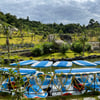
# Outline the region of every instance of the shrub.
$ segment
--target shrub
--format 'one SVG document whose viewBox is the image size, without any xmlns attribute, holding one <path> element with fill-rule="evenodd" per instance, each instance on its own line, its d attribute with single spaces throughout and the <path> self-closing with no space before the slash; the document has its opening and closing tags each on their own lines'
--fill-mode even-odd
<svg viewBox="0 0 100 100">
<path fill-rule="evenodd" d="M 34 49 L 33 47 L 32 54 L 33 56 L 38 57 L 36 56 L 41 56 L 43 54 L 43 50 L 42 47 L 35 47 Z"/>
<path fill-rule="evenodd" d="M 64 44 L 60 47 L 60 52 L 64 54 L 69 48 L 68 45 Z"/>
<path fill-rule="evenodd" d="M 49 42 L 43 44 L 43 53 L 46 54 L 51 53 L 52 52 L 54 48 L 53 47 L 53 43 L 47 43 Z"/>
<path fill-rule="evenodd" d="M 77 53 L 81 53 L 83 49 L 82 43 L 81 43 L 77 41 L 73 43 L 72 46 L 72 50 Z"/>
<path fill-rule="evenodd" d="M 59 51 L 60 50 L 60 46 L 54 42 L 52 44 L 52 52 L 54 53 Z"/>
<path fill-rule="evenodd" d="M 85 51 L 90 51 L 91 49 L 91 45 L 90 44 L 86 44 L 85 47 Z"/>
</svg>

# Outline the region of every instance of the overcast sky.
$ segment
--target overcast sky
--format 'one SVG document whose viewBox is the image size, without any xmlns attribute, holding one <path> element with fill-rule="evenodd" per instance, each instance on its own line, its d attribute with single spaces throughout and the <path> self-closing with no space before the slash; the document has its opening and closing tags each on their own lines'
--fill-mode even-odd
<svg viewBox="0 0 100 100">
<path fill-rule="evenodd" d="M 100 0 L 0 0 L 0 10 L 5 13 L 11 13 L 12 15 L 16 15 L 19 19 L 19 17 L 26 18 L 28 15 L 30 18 L 30 20 L 41 21 L 39 22 L 46 23 L 55 23 L 53 22 L 67 24 L 71 23 L 75 23 L 86 24 L 86 26 L 91 18 L 95 19 L 95 20 L 100 22 Z"/>
</svg>

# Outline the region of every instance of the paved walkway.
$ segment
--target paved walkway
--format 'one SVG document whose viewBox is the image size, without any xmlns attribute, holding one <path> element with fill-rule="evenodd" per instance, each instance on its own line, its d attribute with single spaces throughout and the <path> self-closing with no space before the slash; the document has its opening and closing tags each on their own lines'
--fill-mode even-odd
<svg viewBox="0 0 100 100">
<path fill-rule="evenodd" d="M 72 99 L 70 100 L 100 100 L 100 96 L 96 96 L 98 97 L 86 97 L 82 98 Z"/>
</svg>

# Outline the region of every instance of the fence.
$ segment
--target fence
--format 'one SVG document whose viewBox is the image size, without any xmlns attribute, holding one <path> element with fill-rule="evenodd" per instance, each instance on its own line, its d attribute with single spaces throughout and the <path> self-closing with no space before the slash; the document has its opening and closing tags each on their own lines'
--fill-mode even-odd
<svg viewBox="0 0 100 100">
<path fill-rule="evenodd" d="M 68 74 L 68 75 L 61 73 L 62 74 L 46 75 L 42 74 L 35 76 L 37 75 L 31 75 L 30 77 L 26 77 L 25 75 L 24 79 L 25 85 L 22 86 L 25 90 L 29 92 L 29 94 L 42 94 L 38 91 L 42 90 L 45 92 L 43 93 L 48 93 L 48 96 L 66 95 L 80 95 L 86 93 L 93 92 L 97 92 L 95 91 L 99 92 L 100 90 L 100 73 L 94 73 L 84 74 L 86 73 L 82 74 Z M 8 87 L 8 83 L 9 83 L 7 79 L 4 84 L 3 80 L 4 81 L 5 80 L 1 78 L 1 89 L 0 91 L 9 91 Z M 11 84 L 12 86 L 13 84 L 11 83 L 15 80 L 13 79 L 14 80 L 10 80 Z M 26 85 L 26 83 L 28 80 L 28 85 Z M 14 87 L 13 89 L 15 89 Z M 1 76 L 2 78 L 2 75 Z M 3 76 L 4 78 L 4 75 Z M 29 86 L 31 87 L 28 87 Z M 27 89 L 28 88 L 30 89 Z"/>
</svg>

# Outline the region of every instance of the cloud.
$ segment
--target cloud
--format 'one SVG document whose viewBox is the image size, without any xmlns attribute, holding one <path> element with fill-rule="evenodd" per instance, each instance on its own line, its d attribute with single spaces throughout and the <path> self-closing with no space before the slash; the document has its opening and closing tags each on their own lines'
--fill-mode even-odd
<svg viewBox="0 0 100 100">
<path fill-rule="evenodd" d="M 25 17 L 29 16 L 31 20 L 35 20 L 40 21 L 44 23 L 55 23 L 53 22 L 60 23 L 65 23 L 63 24 L 73 23 L 88 24 L 88 21 L 92 18 L 94 18 L 96 20 L 100 20 L 100 12 L 99 7 L 100 1 L 98 0 L 3 0 L 1 1 L 0 2 L 0 7 L 3 12 L 8 13 L 8 12 L 17 16 L 20 17 L 27 18 Z"/>
<path fill-rule="evenodd" d="M 72 0 L 74 1 L 82 3 L 87 2 L 95 2 L 95 0 Z"/>
</svg>

